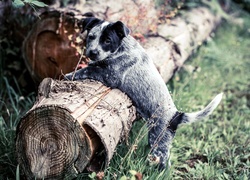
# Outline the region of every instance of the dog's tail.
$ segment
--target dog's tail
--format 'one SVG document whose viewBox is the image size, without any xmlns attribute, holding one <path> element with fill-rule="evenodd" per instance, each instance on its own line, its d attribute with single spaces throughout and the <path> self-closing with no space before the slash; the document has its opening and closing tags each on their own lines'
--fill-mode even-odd
<svg viewBox="0 0 250 180">
<path fill-rule="evenodd" d="M 224 93 L 221 93 L 217 95 L 205 108 L 200 111 L 192 113 L 183 113 L 181 123 L 189 123 L 194 122 L 200 120 L 209 116 L 219 104 L 222 98 L 223 94 Z"/>
</svg>

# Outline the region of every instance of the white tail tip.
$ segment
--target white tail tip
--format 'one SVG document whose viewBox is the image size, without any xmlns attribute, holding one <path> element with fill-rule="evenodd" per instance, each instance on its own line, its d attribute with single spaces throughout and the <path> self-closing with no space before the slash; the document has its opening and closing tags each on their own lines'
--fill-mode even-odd
<svg viewBox="0 0 250 180">
<path fill-rule="evenodd" d="M 197 112 L 191 113 L 185 113 L 184 112 L 183 123 L 194 122 L 202 119 L 210 115 L 219 104 L 221 102 L 223 95 L 223 93 L 221 93 L 217 95 L 216 96 L 203 110 Z"/>
</svg>

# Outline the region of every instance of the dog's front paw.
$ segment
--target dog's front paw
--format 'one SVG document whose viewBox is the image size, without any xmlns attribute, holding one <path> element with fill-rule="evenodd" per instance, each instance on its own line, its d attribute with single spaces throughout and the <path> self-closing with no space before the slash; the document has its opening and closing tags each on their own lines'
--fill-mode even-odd
<svg viewBox="0 0 250 180">
<path fill-rule="evenodd" d="M 88 73 L 88 69 L 86 68 L 82 69 L 79 70 L 75 71 L 74 71 L 65 75 L 64 78 L 66 80 L 82 80 L 88 78 L 87 73 Z"/>
<path fill-rule="evenodd" d="M 73 76 L 74 72 L 69 73 L 64 75 L 64 80 L 73 80 Z"/>
</svg>

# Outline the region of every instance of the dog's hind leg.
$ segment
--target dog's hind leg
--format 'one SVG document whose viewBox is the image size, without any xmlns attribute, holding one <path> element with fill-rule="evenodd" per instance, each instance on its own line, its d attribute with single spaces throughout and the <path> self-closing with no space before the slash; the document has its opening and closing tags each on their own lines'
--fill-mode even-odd
<svg viewBox="0 0 250 180">
<path fill-rule="evenodd" d="M 159 165 L 159 169 L 162 170 L 166 167 L 168 161 L 168 166 L 170 166 L 169 155 L 170 157 L 170 146 L 172 142 L 175 135 L 176 129 L 177 131 L 178 124 L 180 124 L 182 120 L 183 113 L 176 112 L 169 124 L 166 120 L 154 118 L 149 120 L 149 144 L 151 148 L 151 152 L 149 156 L 149 159 L 151 163 Z"/>
<path fill-rule="evenodd" d="M 211 114 L 216 107 L 217 107 L 220 102 L 222 98 L 223 93 L 219 93 L 203 110 L 193 113 L 184 113 L 176 112 L 176 113 L 172 118 L 170 122 L 168 123 L 162 119 L 161 118 L 165 118 L 158 113 L 160 118 L 154 117 L 156 118 L 151 118 L 149 121 L 149 144 L 151 148 L 150 159 L 150 161 L 154 163 L 159 164 L 159 169 L 162 170 L 166 167 L 166 164 L 169 158 L 170 146 L 175 135 L 175 131 L 177 130 L 179 124 L 186 123 L 194 122 L 203 119 Z"/>
<path fill-rule="evenodd" d="M 166 168 L 167 162 L 169 167 L 170 165 L 169 157 L 170 155 L 170 146 L 172 142 L 175 135 L 175 131 L 174 133 L 166 128 L 165 129 L 161 131 L 159 136 L 157 137 L 153 137 L 155 136 L 153 132 L 149 132 L 149 139 L 155 139 L 155 141 L 154 143 L 150 143 L 151 149 L 150 156 L 149 154 L 149 159 L 150 163 L 159 165 L 159 170 L 163 170 Z"/>
</svg>

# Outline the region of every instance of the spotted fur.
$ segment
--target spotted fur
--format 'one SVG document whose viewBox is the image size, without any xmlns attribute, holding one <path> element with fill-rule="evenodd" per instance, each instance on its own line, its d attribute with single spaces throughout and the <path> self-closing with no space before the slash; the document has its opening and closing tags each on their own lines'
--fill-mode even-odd
<svg viewBox="0 0 250 180">
<path fill-rule="evenodd" d="M 79 70 L 75 73 L 74 80 L 80 80 L 88 78 L 97 80 L 112 88 L 118 88 L 130 97 L 138 112 L 142 117 L 148 120 L 148 127 L 149 131 L 148 136 L 148 141 L 151 149 L 150 160 L 158 163 L 160 169 L 164 169 L 169 158 L 170 145 L 175 135 L 175 132 L 179 124 L 183 123 L 192 122 L 203 118 L 209 115 L 217 106 L 222 98 L 222 94 L 218 95 L 205 109 L 197 113 L 179 113 L 163 80 L 152 61 L 142 47 L 133 37 L 129 35 L 129 29 L 121 22 L 112 23 L 93 18 L 86 18 L 82 22 L 83 31 L 87 29 L 87 41 L 86 54 L 92 61 L 88 67 Z M 72 79 L 73 73 L 65 75 L 67 79 Z"/>
</svg>

